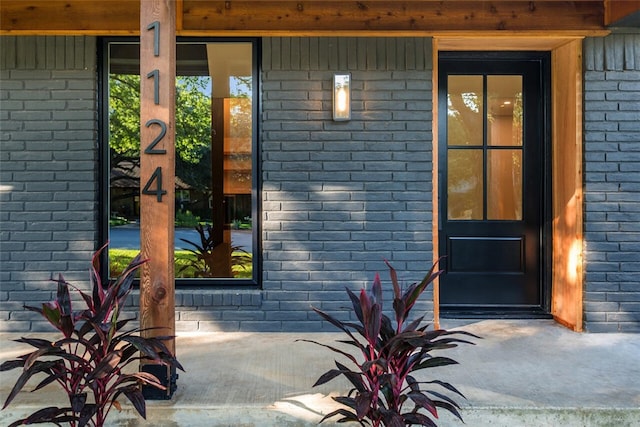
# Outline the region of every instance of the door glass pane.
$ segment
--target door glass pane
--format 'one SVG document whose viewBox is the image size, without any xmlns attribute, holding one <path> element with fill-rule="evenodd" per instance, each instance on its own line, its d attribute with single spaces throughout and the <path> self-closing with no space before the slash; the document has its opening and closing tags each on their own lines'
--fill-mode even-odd
<svg viewBox="0 0 640 427">
<path fill-rule="evenodd" d="M 487 219 L 492 220 L 522 220 L 522 153 L 521 149 L 492 149 L 488 151 L 487 162 Z"/>
<path fill-rule="evenodd" d="M 487 117 L 487 144 L 494 146 L 522 146 L 523 117 L 522 98 L 522 76 L 517 75 L 507 76 L 488 75 L 487 80 L 488 116 Z"/>
<path fill-rule="evenodd" d="M 251 42 L 203 43 L 179 43 L 176 48 L 176 108 L 175 125 L 176 177 L 175 200 L 175 274 L 177 278 L 253 278 L 252 194 L 253 182 L 252 164 L 253 130 L 253 50 Z M 139 44 L 113 43 L 109 45 L 109 133 L 110 161 L 110 263 L 114 270 L 122 269 L 117 256 L 128 261 L 140 250 L 139 214 L 140 114 L 139 91 Z"/>
<path fill-rule="evenodd" d="M 448 149 L 447 188 L 447 205 L 448 219 L 459 220 L 483 220 L 483 149 Z"/>
<path fill-rule="evenodd" d="M 483 99 L 483 75 L 453 75 L 448 77 L 448 93 L 447 102 L 448 106 L 447 117 L 447 144 L 450 146 L 479 146 L 483 145 L 483 118 L 484 114 Z"/>
</svg>

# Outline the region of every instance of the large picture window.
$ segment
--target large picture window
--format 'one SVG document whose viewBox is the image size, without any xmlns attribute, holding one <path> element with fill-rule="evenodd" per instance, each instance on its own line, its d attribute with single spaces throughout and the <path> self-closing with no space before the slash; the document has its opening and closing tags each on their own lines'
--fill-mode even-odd
<svg viewBox="0 0 640 427">
<path fill-rule="evenodd" d="M 256 113 L 257 109 L 256 44 L 253 40 L 178 41 L 176 53 L 176 79 L 175 148 L 176 156 L 175 203 L 175 275 L 177 284 L 257 284 L 258 235 L 257 228 Z M 105 144 L 105 194 L 103 198 L 109 217 L 104 229 L 105 240 L 109 240 L 109 262 L 111 272 L 121 270 L 140 249 L 139 171 L 140 161 L 140 76 L 139 43 L 131 41 L 106 40 L 103 47 L 105 62 L 103 77 Z"/>
</svg>

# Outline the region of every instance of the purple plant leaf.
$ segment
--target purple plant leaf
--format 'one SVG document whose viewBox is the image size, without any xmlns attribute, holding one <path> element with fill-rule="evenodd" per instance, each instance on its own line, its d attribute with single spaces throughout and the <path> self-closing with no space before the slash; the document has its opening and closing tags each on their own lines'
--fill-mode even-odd
<svg viewBox="0 0 640 427">
<path fill-rule="evenodd" d="M 174 366 L 178 369 L 185 371 L 182 365 L 178 361 L 170 352 L 164 342 L 165 341 L 173 339 L 173 336 L 158 336 L 154 337 L 143 338 L 148 344 L 152 346 L 157 357 L 153 358 L 145 355 L 142 358 L 151 360 L 155 362 L 161 362 L 168 365 Z M 141 349 L 141 353 L 145 354 L 144 353 Z M 144 330 L 150 330 L 148 328 Z"/>
<path fill-rule="evenodd" d="M 406 378 L 405 377 L 407 383 L 412 391 L 420 391 L 419 383 L 413 376 L 409 375 L 407 375 Z"/>
<path fill-rule="evenodd" d="M 93 416 L 97 413 L 98 408 L 96 404 L 85 404 L 80 412 L 80 416 L 78 422 L 78 427 L 83 427 L 87 425 L 91 420 Z"/>
<path fill-rule="evenodd" d="M 122 273 L 109 286 L 106 292 L 103 292 L 103 296 L 99 304 L 96 309 L 94 320 L 99 323 L 104 322 L 110 315 L 116 305 L 122 306 L 130 292 L 135 278 L 135 274 L 136 270 L 149 260 L 142 260 L 139 253 L 130 263 Z"/>
<path fill-rule="evenodd" d="M 13 340 L 16 342 L 25 343 L 30 345 L 36 348 L 44 348 L 49 347 L 53 344 L 49 341 L 44 339 L 34 338 L 22 337 L 19 339 Z"/>
<path fill-rule="evenodd" d="M 442 400 L 447 402 L 460 410 L 460 406 L 452 399 L 448 396 L 442 393 L 436 391 L 430 390 L 425 391 L 425 393 L 427 393 Z"/>
<path fill-rule="evenodd" d="M 24 305 L 23 307 L 27 310 L 39 313 L 39 314 L 44 316 L 42 308 L 38 307 Z"/>
<path fill-rule="evenodd" d="M 380 332 L 382 319 L 382 313 L 380 304 L 374 303 L 371 307 L 369 320 L 367 326 L 368 340 L 371 346 L 375 348 L 378 336 Z"/>
<path fill-rule="evenodd" d="M 136 410 L 142 417 L 142 418 L 146 419 L 146 403 L 143 395 L 139 387 L 135 386 L 130 386 L 122 390 L 124 394 L 133 405 Z"/>
<path fill-rule="evenodd" d="M 415 331 L 409 331 L 405 332 L 402 332 L 392 337 L 385 345 L 383 351 L 387 354 L 397 354 L 403 351 L 408 350 L 416 347 L 411 344 L 416 339 L 420 339 L 424 336 L 422 333 Z"/>
<path fill-rule="evenodd" d="M 145 356 L 154 360 L 160 360 L 160 356 L 156 350 L 156 348 L 152 341 L 143 337 L 137 336 L 127 336 L 122 338 L 122 340 L 131 344 L 141 353 Z"/>
<path fill-rule="evenodd" d="M 344 371 L 335 369 L 331 369 L 320 376 L 316 382 L 314 383 L 312 387 L 315 387 L 324 384 L 341 375 L 347 372 Z M 351 371 L 346 371 L 349 372 Z"/>
<path fill-rule="evenodd" d="M 124 377 L 123 383 L 130 380 L 134 380 L 154 387 L 163 390 L 167 389 L 166 388 L 155 375 L 147 372 L 139 371 L 122 377 Z"/>
<path fill-rule="evenodd" d="M 413 424 L 429 427 L 437 427 L 437 424 L 426 415 L 418 412 L 412 412 L 403 414 L 402 415 L 405 422 L 409 425 L 415 425 Z"/>
<path fill-rule="evenodd" d="M 406 425 L 402 416 L 396 412 L 389 410 L 382 410 L 381 412 L 385 427 L 404 427 Z"/>
<path fill-rule="evenodd" d="M 364 324 L 363 315 L 362 310 L 360 306 L 360 301 L 358 297 L 354 294 L 354 292 L 347 288 L 346 289 L 347 293 L 349 297 L 351 300 L 353 308 L 357 318 L 360 322 L 362 324 Z"/>
<path fill-rule="evenodd" d="M 413 367 L 412 371 L 416 371 L 421 369 L 437 367 L 450 365 L 459 364 L 456 361 L 447 357 L 431 357 L 417 364 Z"/>
<path fill-rule="evenodd" d="M 69 315 L 65 314 L 61 316 L 60 323 L 60 329 L 63 334 L 66 338 L 68 338 L 72 336 L 74 329 L 74 324 L 73 319 L 71 315 Z"/>
<path fill-rule="evenodd" d="M 364 392 L 358 394 L 355 399 L 355 403 L 356 415 L 358 420 L 362 420 L 366 416 L 369 411 L 372 401 L 374 395 L 370 392 Z"/>
<path fill-rule="evenodd" d="M 377 359 L 365 361 L 361 366 L 363 373 L 370 371 L 374 367 L 377 373 L 382 373 L 387 372 L 388 368 L 388 364 L 386 360 L 382 358 L 377 358 Z"/>
<path fill-rule="evenodd" d="M 371 302 L 367 293 L 365 289 L 361 289 L 359 299 L 360 307 L 362 311 L 362 320 L 366 335 L 368 332 L 367 328 L 370 322 L 371 314 L 370 316 L 371 306 Z M 369 339 L 365 334 L 365 338 Z"/>
<path fill-rule="evenodd" d="M 444 270 L 434 271 L 438 263 L 435 263 L 419 284 L 415 284 L 409 287 L 403 296 L 405 303 L 405 320 L 411 309 L 419 297 L 424 291 L 428 285 L 434 281 Z"/>
<path fill-rule="evenodd" d="M 344 417 L 336 422 L 341 423 L 349 421 L 359 422 L 362 426 L 366 425 L 360 421 L 355 414 L 345 409 L 341 408 L 331 412 L 323 417 L 319 422 L 320 423 L 328 419 L 338 415 L 342 415 Z"/>
<path fill-rule="evenodd" d="M 401 298 L 394 298 L 393 305 L 394 312 L 396 316 L 396 320 L 398 327 L 399 328 L 400 328 L 406 316 L 405 317 L 406 312 L 406 308 L 405 301 Z"/>
<path fill-rule="evenodd" d="M 380 277 L 378 273 L 376 273 L 374 279 L 372 287 L 372 295 L 374 299 L 374 302 L 380 305 L 382 305 L 382 283 Z"/>
<path fill-rule="evenodd" d="M 63 277 L 60 273 L 57 281 L 58 285 L 57 290 L 57 295 L 56 300 L 57 304 L 60 309 L 62 315 L 71 315 L 72 311 L 70 294 L 69 291 L 68 284 Z"/>
<path fill-rule="evenodd" d="M 434 402 L 424 394 L 418 391 L 412 391 L 408 393 L 408 397 L 417 405 L 427 410 L 436 418 L 438 418 L 437 408 Z"/>
<path fill-rule="evenodd" d="M 60 309 L 55 302 L 42 303 L 42 314 L 49 322 L 54 327 L 62 332 L 62 326 L 61 321 L 62 313 Z"/>
<path fill-rule="evenodd" d="M 390 277 L 392 282 L 394 293 L 394 299 L 399 299 L 402 297 L 401 288 L 399 284 L 397 273 L 396 271 L 386 259 L 384 261 L 387 266 L 388 266 L 389 270 Z"/>
<path fill-rule="evenodd" d="M 86 378 L 87 382 L 91 382 L 97 379 L 101 379 L 107 376 L 113 371 L 120 361 L 122 356 L 122 350 L 116 350 L 118 351 L 111 352 L 98 363 L 95 368 Z"/>
<path fill-rule="evenodd" d="M 354 371 L 350 370 L 345 366 L 334 360 L 335 365 L 343 372 L 343 374 L 355 388 L 359 392 L 366 392 L 366 387 L 364 383 L 363 384 L 362 374 Z"/>
<path fill-rule="evenodd" d="M 123 348 L 122 349 L 123 352 L 121 362 L 121 366 L 125 365 L 133 361 L 134 360 L 139 360 L 142 358 L 140 357 L 134 357 L 140 352 L 132 345 L 128 345 Z"/>
<path fill-rule="evenodd" d="M 380 343 L 387 342 L 388 340 L 392 339 L 396 332 L 394 329 L 388 316 L 382 314 L 381 318 L 380 337 L 381 338 Z M 376 349 L 380 350 L 381 345 L 376 345 Z"/>
<path fill-rule="evenodd" d="M 62 360 L 58 360 L 56 365 L 51 368 L 50 372 L 41 382 L 36 385 L 32 391 L 33 392 L 43 388 L 46 386 L 67 375 L 67 371 L 64 368 L 64 363 Z"/>
<path fill-rule="evenodd" d="M 0 372 L 4 371 L 8 371 L 17 368 L 21 368 L 25 365 L 25 360 L 23 359 L 19 359 L 21 360 L 15 359 L 17 360 L 11 360 L 3 362 L 0 366 Z"/>
<path fill-rule="evenodd" d="M 92 310 L 93 308 L 93 299 L 89 295 L 84 292 L 80 290 L 78 290 L 78 292 L 81 296 L 87 306 L 89 310 Z"/>
<path fill-rule="evenodd" d="M 340 403 L 355 410 L 356 407 L 355 398 L 350 397 L 346 396 L 336 396 L 332 397 L 332 399 L 339 403 Z"/>
<path fill-rule="evenodd" d="M 425 316 L 420 316 L 420 317 L 416 319 L 404 327 L 403 332 L 416 331 L 419 326 L 423 320 Z"/>
<path fill-rule="evenodd" d="M 38 361 L 39 358 L 43 356 L 49 356 L 66 358 L 70 355 L 75 356 L 72 354 L 68 353 L 59 347 L 54 345 L 48 347 L 39 349 L 25 356 L 26 356 L 24 368 L 26 370 L 31 368 L 31 366 L 37 363 L 45 363 L 51 361 Z"/>
<path fill-rule="evenodd" d="M 336 319 L 319 309 L 312 307 L 312 309 L 317 313 L 324 319 L 343 331 L 355 342 L 358 342 L 353 335 L 347 328 L 348 324 L 346 324 Z"/>
<path fill-rule="evenodd" d="M 435 405 L 438 407 L 445 409 L 454 415 L 459 419 L 462 421 L 462 418 L 459 412 L 456 407 L 447 402 L 439 401 L 434 401 Z"/>
<path fill-rule="evenodd" d="M 3 406 L 2 409 L 5 409 L 9 404 L 17 395 L 32 376 L 40 372 L 46 372 L 57 362 L 53 361 L 48 361 L 46 362 L 37 362 L 33 363 L 30 368 L 25 368 L 21 374 L 16 381 L 11 391 L 7 397 Z"/>
<path fill-rule="evenodd" d="M 70 402 L 72 410 L 77 413 L 82 411 L 86 402 L 87 398 L 87 393 L 82 393 L 78 394 L 74 394 L 70 396 Z"/>
<path fill-rule="evenodd" d="M 466 397 L 455 387 L 449 383 L 438 380 L 431 380 L 433 381 L 423 382 L 421 383 L 426 384 L 436 384 L 448 390 L 457 394 L 466 399 Z"/>
<path fill-rule="evenodd" d="M 101 307 L 103 301 L 105 296 L 100 274 L 99 275 L 100 267 L 100 258 L 103 250 L 107 247 L 108 243 L 107 243 L 94 254 L 92 260 L 90 272 L 90 280 L 92 284 L 92 290 L 93 304 L 88 306 L 94 316 L 96 315 L 99 307 Z"/>
<path fill-rule="evenodd" d="M 349 353 L 346 352 L 337 348 L 326 344 L 320 343 L 316 341 L 304 339 L 300 339 L 295 341 L 303 342 L 307 342 L 315 344 L 329 349 L 346 357 L 353 362 L 353 363 L 357 365 L 357 361 L 355 357 Z"/>
<path fill-rule="evenodd" d="M 33 424 L 49 422 L 54 423 L 58 425 L 76 420 L 76 418 L 70 415 L 64 415 L 68 412 L 70 412 L 70 408 L 46 407 L 33 413 L 26 418 L 16 421 L 7 427 L 15 427 L 28 424 Z"/>
</svg>

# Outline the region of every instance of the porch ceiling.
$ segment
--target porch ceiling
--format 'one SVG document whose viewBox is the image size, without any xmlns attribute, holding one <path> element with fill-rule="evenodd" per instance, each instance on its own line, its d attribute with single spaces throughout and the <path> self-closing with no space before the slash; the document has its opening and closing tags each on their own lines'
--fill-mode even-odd
<svg viewBox="0 0 640 427">
<path fill-rule="evenodd" d="M 367 35 L 378 36 L 464 34 L 483 32 L 494 32 L 551 31 L 587 35 L 604 31 L 608 25 L 640 11 L 640 0 L 594 0 L 572 1 L 542 0 L 496 0 L 492 1 L 472 0 L 334 0 L 175 0 L 177 11 L 177 35 L 286 35 L 290 36 L 321 35 Z M 0 34 L 117 35 L 138 34 L 140 25 L 140 0 L 1 0 L 0 5 Z"/>
</svg>

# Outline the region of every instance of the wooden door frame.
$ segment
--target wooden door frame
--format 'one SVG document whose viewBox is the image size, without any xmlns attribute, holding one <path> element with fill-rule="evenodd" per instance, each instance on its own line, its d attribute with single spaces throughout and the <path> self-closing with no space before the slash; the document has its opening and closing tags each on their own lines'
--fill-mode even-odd
<svg viewBox="0 0 640 427">
<path fill-rule="evenodd" d="M 433 125 L 433 173 L 433 233 L 434 261 L 439 258 L 439 234 L 438 230 L 439 216 L 438 145 L 438 55 L 440 51 L 455 50 L 497 51 L 502 50 L 520 51 L 527 50 L 551 51 L 551 108 L 552 112 L 551 135 L 551 202 L 552 208 L 551 223 L 551 313 L 556 321 L 575 331 L 583 331 L 583 230 L 582 217 L 583 213 L 582 110 L 582 37 L 576 36 L 569 37 L 551 34 L 546 37 L 534 37 L 523 34 L 519 37 L 481 36 L 472 38 L 453 35 L 433 38 Z M 439 284 L 436 280 L 434 284 L 434 325 L 439 328 Z"/>
</svg>

